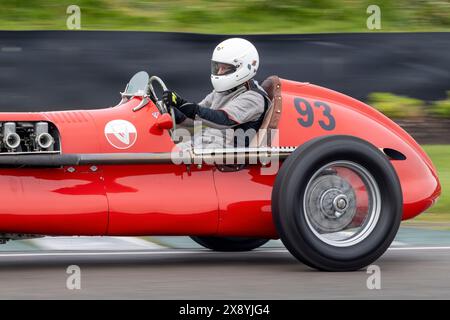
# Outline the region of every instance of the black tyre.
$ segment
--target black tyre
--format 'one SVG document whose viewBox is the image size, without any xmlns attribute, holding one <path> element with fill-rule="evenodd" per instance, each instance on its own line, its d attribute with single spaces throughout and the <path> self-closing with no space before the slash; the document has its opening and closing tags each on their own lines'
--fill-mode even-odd
<svg viewBox="0 0 450 320">
<path fill-rule="evenodd" d="M 249 251 L 259 247 L 263 245 L 269 241 L 268 239 L 244 238 L 238 237 L 191 237 L 192 240 L 204 247 L 216 251 L 230 252 L 243 251 Z"/>
<path fill-rule="evenodd" d="M 346 136 L 327 136 L 315 139 L 298 148 L 283 164 L 277 176 L 272 194 L 272 208 L 274 221 L 283 244 L 300 261 L 314 268 L 327 271 L 350 271 L 360 269 L 370 264 L 381 256 L 391 244 L 398 230 L 402 215 L 403 202 L 401 187 L 395 170 L 386 156 L 370 143 L 354 137 Z"/>
</svg>

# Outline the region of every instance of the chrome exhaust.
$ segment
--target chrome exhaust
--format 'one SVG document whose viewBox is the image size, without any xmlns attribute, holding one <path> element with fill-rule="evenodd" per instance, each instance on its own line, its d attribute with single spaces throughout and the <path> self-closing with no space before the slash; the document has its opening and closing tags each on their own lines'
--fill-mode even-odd
<svg viewBox="0 0 450 320">
<path fill-rule="evenodd" d="M 39 149 L 49 149 L 54 143 L 55 142 L 53 137 L 48 132 L 48 123 L 46 122 L 39 122 L 35 124 L 35 136 L 36 134 L 35 142 Z"/>
<path fill-rule="evenodd" d="M 3 126 L 3 142 L 7 149 L 12 150 L 13 150 L 19 147 L 21 142 L 20 137 L 16 132 L 16 124 L 13 122 L 5 122 Z"/>
<path fill-rule="evenodd" d="M 51 147 L 53 145 L 54 141 L 53 137 L 48 133 L 41 133 L 40 135 L 36 137 L 36 142 L 38 146 L 42 149 L 47 149 Z"/>
<path fill-rule="evenodd" d="M 16 133 L 10 133 L 6 135 L 4 139 L 4 142 L 7 148 L 12 150 L 17 148 L 20 144 L 20 136 Z"/>
</svg>

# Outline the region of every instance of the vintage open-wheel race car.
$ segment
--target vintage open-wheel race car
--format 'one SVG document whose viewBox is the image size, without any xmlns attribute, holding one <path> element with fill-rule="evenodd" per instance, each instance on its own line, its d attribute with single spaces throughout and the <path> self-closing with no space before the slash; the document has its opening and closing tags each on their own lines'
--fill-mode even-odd
<svg viewBox="0 0 450 320">
<path fill-rule="evenodd" d="M 179 151 L 173 139 L 176 124 L 152 86 L 158 82 L 165 90 L 165 84 L 158 78 L 141 71 L 131 79 L 118 106 L 104 109 L 29 113 L 0 113 L 0 192 L 2 199 L 0 210 L 0 238 L 4 241 L 45 235 L 54 236 L 68 235 L 109 236 L 187 235 L 206 248 L 221 251 L 238 251 L 251 250 L 263 245 L 270 239 L 281 239 L 286 248 L 301 262 L 319 270 L 340 271 L 357 270 L 370 264 L 382 255 L 393 241 L 401 221 L 412 218 L 429 208 L 439 197 L 441 190 L 435 167 L 416 141 L 395 123 L 368 105 L 337 92 L 314 85 L 270 77 L 262 83 L 272 102 L 259 131 L 248 148 Z"/>
</svg>

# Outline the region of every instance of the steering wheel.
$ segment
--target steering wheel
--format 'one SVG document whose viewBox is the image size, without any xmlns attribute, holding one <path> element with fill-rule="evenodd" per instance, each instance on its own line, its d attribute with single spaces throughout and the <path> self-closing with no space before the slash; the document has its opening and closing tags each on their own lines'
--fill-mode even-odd
<svg viewBox="0 0 450 320">
<path fill-rule="evenodd" d="M 165 84 L 162 80 L 162 79 L 157 76 L 151 76 L 149 80 L 149 89 L 152 95 L 156 101 L 155 100 L 155 105 L 156 105 L 161 114 L 168 113 L 169 113 L 169 108 L 165 105 L 163 101 L 157 97 L 156 93 L 153 86 L 153 82 L 157 82 L 159 84 L 163 91 L 167 91 L 168 90 L 166 85 Z M 175 116 L 173 108 L 170 109 L 170 114 L 172 118 L 173 124 L 173 129 L 171 130 L 175 130 L 176 128 Z"/>
</svg>

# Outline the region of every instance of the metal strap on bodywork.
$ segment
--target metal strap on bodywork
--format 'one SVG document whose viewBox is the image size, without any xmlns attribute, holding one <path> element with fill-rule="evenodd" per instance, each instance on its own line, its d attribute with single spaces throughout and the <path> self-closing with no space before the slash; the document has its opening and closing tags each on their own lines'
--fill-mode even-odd
<svg viewBox="0 0 450 320">
<path fill-rule="evenodd" d="M 203 162 L 207 163 L 222 164 L 257 164 L 266 165 L 275 159 L 279 160 L 283 160 L 289 156 L 295 149 L 295 147 L 263 147 L 259 148 L 236 148 L 214 149 L 193 149 L 193 155 L 194 163 L 198 164 Z"/>
<path fill-rule="evenodd" d="M 164 164 L 175 163 L 188 165 L 193 164 L 237 163 L 254 164 L 263 164 L 266 158 L 269 162 L 273 159 L 284 159 L 294 151 L 296 147 L 265 147 L 261 148 L 238 148 L 216 149 L 202 149 L 186 150 L 178 152 L 156 153 L 103 153 L 81 154 L 36 154 L 0 155 L 0 167 L 51 167 L 85 165 L 120 165 L 143 164 Z"/>
</svg>

